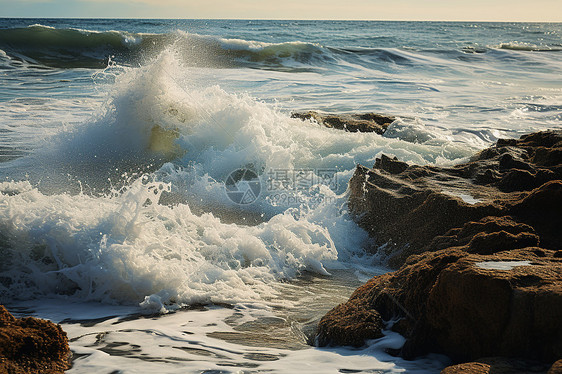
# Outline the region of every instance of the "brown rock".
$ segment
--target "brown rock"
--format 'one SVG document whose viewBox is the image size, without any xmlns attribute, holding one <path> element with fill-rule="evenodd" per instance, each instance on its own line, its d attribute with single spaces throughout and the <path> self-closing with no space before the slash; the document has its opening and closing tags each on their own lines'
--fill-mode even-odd
<svg viewBox="0 0 562 374">
<path fill-rule="evenodd" d="M 490 374 L 492 373 L 490 365 L 482 363 L 476 362 L 470 362 L 447 367 L 441 371 L 441 374 Z"/>
<path fill-rule="evenodd" d="M 395 120 L 395 117 L 382 115 L 374 113 L 352 114 L 323 114 L 313 111 L 306 112 L 296 112 L 291 114 L 291 118 L 298 118 L 304 120 L 314 119 L 319 124 L 324 125 L 325 127 L 338 129 L 353 132 L 375 132 L 378 134 L 383 134 L 391 123 Z"/>
<path fill-rule="evenodd" d="M 528 247 L 538 246 L 539 242 L 539 237 L 536 235 L 531 233 L 523 232 L 516 234 L 512 234 L 502 230 L 503 231 L 488 233 L 479 233 L 473 236 L 468 245 L 467 251 L 472 253 L 487 254 L 491 254 L 512 249 L 516 249 Z"/>
<path fill-rule="evenodd" d="M 355 291 L 348 302 L 337 307 L 337 313 L 329 312 L 319 323 L 318 340 L 319 346 L 326 342 L 335 345 L 340 345 L 344 343 L 338 339 L 340 334 L 331 331 L 332 326 L 338 326 L 338 331 L 344 330 L 348 320 L 357 325 L 357 320 L 353 317 L 348 317 L 343 311 L 351 313 L 355 310 L 377 310 L 385 321 L 400 317 L 404 317 L 399 326 L 400 332 L 406 336 L 413 336 L 411 332 L 417 329 L 418 316 L 425 314 L 425 303 L 433 284 L 430 280 L 435 280 L 441 271 L 449 264 L 468 254 L 462 251 L 454 251 L 445 256 L 431 256 L 424 261 L 415 262 L 412 258 L 412 265 L 405 265 L 397 272 L 376 276 Z M 344 336 L 346 340 L 353 339 L 348 336 Z"/>
<path fill-rule="evenodd" d="M 534 227 L 541 240 L 541 246 L 553 249 L 562 249 L 562 232 L 560 228 L 562 227 L 562 180 L 553 180 L 535 189 L 526 195 L 519 201 L 509 208 L 509 214 L 516 216 L 522 221 Z"/>
<path fill-rule="evenodd" d="M 383 154 L 380 158 L 376 159 L 375 168 L 384 170 L 391 174 L 400 174 L 408 168 L 408 164 L 404 162 L 398 161 L 397 157 L 391 158 Z"/>
<path fill-rule="evenodd" d="M 558 155 L 562 148 L 562 131 L 547 131 L 523 137 L 519 140 L 500 141 L 494 146 L 479 152 L 470 162 L 450 168 L 411 166 L 383 154 L 376 162 L 373 169 L 358 165 L 350 183 L 349 206 L 358 223 L 376 238 L 377 246 L 385 244 L 391 258 L 389 264 L 396 267 L 402 264 L 409 255 L 433 250 L 432 243 L 438 237 L 451 236 L 450 230 L 457 229 L 470 222 L 477 222 L 488 216 L 511 216 L 511 220 L 519 225 L 525 225 L 527 234 L 509 231 L 503 234 L 492 234 L 497 238 L 496 242 L 517 242 L 516 247 L 538 245 L 551 249 L 559 249 L 560 237 L 558 228 L 562 226 L 562 173 L 562 164 Z M 476 238 L 473 247 L 476 252 L 483 253 L 481 249 Z M 504 244 L 505 249 L 512 248 L 513 244 Z"/>
<path fill-rule="evenodd" d="M 495 357 L 490 358 L 485 358 L 477 360 L 477 361 L 450 366 L 441 371 L 441 374 L 517 374 L 546 373 L 548 366 L 537 362 L 521 360 L 511 358 Z"/>
<path fill-rule="evenodd" d="M 457 360 L 472 360 L 480 357 L 499 356 L 521 357 L 551 362 L 562 356 L 562 321 L 559 317 L 562 310 L 562 260 L 553 256 L 555 251 L 543 250 L 541 255 L 535 254 L 537 247 L 509 251 L 491 255 L 468 254 L 460 248 L 428 253 L 410 257 L 405 265 L 395 272 L 375 277 L 354 292 L 348 303 L 338 306 L 336 314 L 331 312 L 325 316 L 319 330 L 319 343 L 328 341 L 333 344 L 345 344 L 337 338 L 342 335 L 347 342 L 354 338 L 339 331 L 346 331 L 348 321 L 352 321 L 352 326 L 360 326 L 360 316 L 367 310 L 377 310 L 384 320 L 403 318 L 394 328 L 408 339 L 400 355 L 411 357 L 433 351 L 442 352 Z M 529 265 L 516 266 L 508 270 L 489 269 L 485 267 L 504 261 L 529 261 Z M 361 314 L 348 316 L 356 310 L 360 310 Z M 337 331 L 332 330 L 332 326 L 339 326 Z"/>
<path fill-rule="evenodd" d="M 562 263 L 550 257 L 541 259 L 524 252 L 511 251 L 491 256 L 469 256 L 444 269 L 434 283 L 427 301 L 427 321 L 431 336 L 443 350 L 452 357 L 459 360 L 467 360 L 485 356 L 499 355 L 551 361 L 562 355 L 562 321 L 559 317 L 562 310 Z M 514 261 L 524 259 L 532 259 L 530 266 L 517 266 L 510 270 L 484 269 L 478 266 L 481 261 L 488 264 L 498 261 Z"/>
<path fill-rule="evenodd" d="M 70 368 L 69 362 L 70 352 L 66 335 L 60 326 L 48 321 L 30 317 L 19 319 L 14 318 L 4 307 L 0 305 L 0 373 L 19 374 L 59 374 Z"/>
<path fill-rule="evenodd" d="M 381 331 L 383 326 L 383 322 L 378 312 L 370 308 L 366 308 L 364 304 L 352 301 L 347 303 L 339 305 L 323 317 L 319 324 L 319 332 L 317 342 L 318 346 L 325 346 L 334 343 L 338 345 L 342 345 L 358 347 L 363 346 L 366 340 L 379 338 L 383 336 Z"/>
<path fill-rule="evenodd" d="M 445 353 L 458 362 L 473 360 L 479 361 L 449 368 L 445 372 L 501 373 L 506 372 L 546 372 L 546 365 L 562 357 L 562 222 L 562 131 L 547 131 L 522 137 L 518 140 L 501 140 L 494 146 L 479 152 L 470 162 L 451 168 L 408 166 L 398 160 L 383 155 L 371 169 L 359 165 L 350 183 L 350 207 L 360 225 L 370 232 L 379 244 L 384 244 L 392 265 L 401 266 L 397 271 L 375 277 L 354 292 L 349 300 L 324 317 L 320 324 L 318 343 L 360 345 L 361 335 L 350 337 L 370 311 L 377 311 L 383 321 L 398 320 L 392 328 L 406 337 L 406 342 L 400 353 L 405 359 L 430 352 Z M 479 359 L 479 357 L 518 357 L 514 359 Z M 528 360 L 539 360 L 538 365 Z"/>
<path fill-rule="evenodd" d="M 379 245 L 386 244 L 391 252 L 391 265 L 396 266 L 402 264 L 408 255 L 422 252 L 424 247 L 435 237 L 447 233 L 450 229 L 461 226 L 468 221 L 475 221 L 483 217 L 500 214 L 502 207 L 492 202 L 476 204 L 471 205 L 456 196 L 461 194 L 457 188 L 432 185 L 434 181 L 447 178 L 435 172 L 435 168 L 412 166 L 398 175 L 379 169 L 371 169 L 358 165 L 354 175 L 350 181 L 350 193 L 349 205 L 358 223 L 375 237 Z M 441 191 L 451 191 L 446 193 Z"/>
<path fill-rule="evenodd" d="M 548 374 L 562 374 L 562 359 L 561 359 L 557 361 L 551 366 L 551 367 L 548 372 Z"/>
<path fill-rule="evenodd" d="M 532 226 L 514 221 L 513 217 L 507 216 L 495 217 L 497 216 L 489 216 L 475 222 L 471 221 L 466 223 L 461 227 L 449 230 L 445 235 L 436 236 L 427 247 L 432 250 L 439 250 L 451 247 L 470 245 L 467 250 L 471 252 L 483 254 L 538 245 L 539 238 Z M 505 237 L 502 242 L 488 243 L 483 247 L 481 244 L 485 240 L 492 240 L 492 238 L 486 235 L 491 233 L 498 234 Z M 521 243 L 522 238 L 530 238 Z M 479 238 L 475 240 L 476 236 L 480 236 Z M 511 242 L 509 238 L 515 239 Z"/>
</svg>

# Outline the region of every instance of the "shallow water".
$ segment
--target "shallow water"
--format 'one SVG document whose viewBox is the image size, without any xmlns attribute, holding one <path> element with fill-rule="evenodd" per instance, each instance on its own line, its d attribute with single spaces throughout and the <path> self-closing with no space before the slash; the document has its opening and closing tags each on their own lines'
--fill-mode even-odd
<svg viewBox="0 0 562 374">
<path fill-rule="evenodd" d="M 445 362 L 441 356 L 407 362 L 383 353 L 385 347 L 399 347 L 403 339 L 392 333 L 360 350 L 310 348 L 316 322 L 328 310 L 347 299 L 355 288 L 370 277 L 387 271 L 366 233 L 347 215 L 347 183 L 358 163 L 370 166 L 382 152 L 416 164 L 454 165 L 502 137 L 516 137 L 526 132 L 562 127 L 561 24 L 404 22 L 139 20 L 0 20 L 0 240 L 0 301 L 17 312 L 62 321 L 76 355 L 72 372 L 189 372 L 300 372 L 386 372 L 405 371 L 438 372 Z M 372 133 L 349 133 L 290 118 L 291 110 L 319 110 L 329 112 L 380 112 L 398 117 L 383 136 Z M 462 194 L 461 200 L 478 203 L 474 197 Z M 216 305 L 192 311 L 196 305 Z"/>
</svg>

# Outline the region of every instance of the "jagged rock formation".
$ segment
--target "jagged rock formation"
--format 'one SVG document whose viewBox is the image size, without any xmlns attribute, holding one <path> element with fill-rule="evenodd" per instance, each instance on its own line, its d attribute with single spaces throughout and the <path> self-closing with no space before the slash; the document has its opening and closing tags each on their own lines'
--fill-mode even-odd
<svg viewBox="0 0 562 374">
<path fill-rule="evenodd" d="M 452 236 L 467 223 L 479 221 L 489 216 L 510 216 L 540 238 L 541 247 L 552 249 L 560 248 L 560 235 L 558 227 L 562 227 L 562 168 L 562 131 L 549 131 L 524 136 L 519 140 L 500 140 L 496 145 L 477 154 L 470 162 L 449 168 L 410 165 L 384 155 L 376 161 L 373 169 L 359 165 L 350 181 L 350 208 L 357 218 L 358 223 L 372 234 L 379 244 L 386 244 L 391 255 L 390 266 L 399 267 L 409 255 L 447 247 L 444 242 L 435 248 L 435 241 L 446 240 L 437 236 Z M 532 239 L 520 237 L 520 244 L 533 244 Z"/>
<path fill-rule="evenodd" d="M 384 156 L 378 159 L 372 170 L 359 165 L 351 181 L 350 206 L 358 221 L 381 244 L 386 244 L 386 251 L 397 271 L 375 277 L 355 291 L 348 302 L 337 307 L 319 322 L 318 344 L 356 345 L 380 336 L 379 321 L 397 321 L 391 327 L 408 339 L 398 354 L 408 358 L 430 352 L 443 352 L 457 362 L 464 362 L 486 357 L 504 356 L 539 361 L 547 367 L 562 356 L 562 229 L 562 131 L 548 131 L 525 136 L 518 140 L 503 140 L 476 155 L 470 162 L 449 168 L 411 166 L 396 159 Z M 474 373 L 490 372 L 491 363 L 480 362 L 464 368 Z M 354 331 L 363 324 L 369 327 L 357 335 Z"/>
</svg>

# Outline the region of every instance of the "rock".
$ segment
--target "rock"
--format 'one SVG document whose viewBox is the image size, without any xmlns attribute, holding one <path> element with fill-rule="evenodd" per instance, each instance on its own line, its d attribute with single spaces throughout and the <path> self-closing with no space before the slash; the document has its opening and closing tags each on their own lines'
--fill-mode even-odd
<svg viewBox="0 0 562 374">
<path fill-rule="evenodd" d="M 408 339 L 400 354 L 408 359 L 430 352 L 441 352 L 460 362 L 491 356 L 521 357 L 546 362 L 551 362 L 562 356 L 562 321 L 559 317 L 562 310 L 562 259 L 554 257 L 555 251 L 535 248 L 518 249 L 489 255 L 472 254 L 465 251 L 465 246 L 410 257 L 398 271 L 375 277 L 354 292 L 347 304 L 337 306 L 338 313 L 330 313 L 321 320 L 318 343 L 345 344 L 339 340 L 339 331 L 345 331 L 347 321 L 353 321 L 353 326 L 359 325 L 360 321 L 341 312 L 347 309 L 350 314 L 357 310 L 376 310 L 384 321 L 402 319 L 393 328 Z M 337 332 L 331 330 L 331 326 L 338 326 Z M 345 336 L 345 342 L 355 338 Z M 510 263 L 517 265 L 509 268 Z"/>
<path fill-rule="evenodd" d="M 441 374 L 491 374 L 492 372 L 491 366 L 488 364 L 477 362 L 469 362 L 471 363 L 466 363 L 450 366 L 441 371 Z"/>
<path fill-rule="evenodd" d="M 412 166 L 398 175 L 378 169 L 371 169 L 358 165 L 354 175 L 350 181 L 350 193 L 349 206 L 359 225 L 366 229 L 377 241 L 378 245 L 386 244 L 391 253 L 390 264 L 397 267 L 411 254 L 418 253 L 438 235 L 442 235 L 452 228 L 458 227 L 469 221 L 475 221 L 483 217 L 500 214 L 502 209 L 498 204 L 489 203 L 469 204 L 453 194 L 443 193 L 444 187 L 433 186 L 429 183 L 440 178 L 432 169 Z"/>
<path fill-rule="evenodd" d="M 494 234 L 500 242 L 506 240 L 519 242 L 519 247 L 540 244 L 544 248 L 557 249 L 561 240 L 558 227 L 562 227 L 562 174 L 562 130 L 541 132 L 522 137 L 518 140 L 501 140 L 494 146 L 484 150 L 473 157 L 469 162 L 449 168 L 410 165 L 385 155 L 377 159 L 373 169 L 358 164 L 350 183 L 349 207 L 357 222 L 375 238 L 378 246 L 385 244 L 390 255 L 389 264 L 394 267 L 400 266 L 409 255 L 432 250 L 432 242 L 436 237 L 447 236 L 450 230 L 461 227 L 468 222 L 477 222 L 489 216 L 510 216 L 513 221 L 533 228 L 525 234 L 506 232 L 510 234 Z"/>
<path fill-rule="evenodd" d="M 517 217 L 522 221 L 534 227 L 537 233 L 540 237 L 542 247 L 554 249 L 562 249 L 562 233 L 560 229 L 562 226 L 562 200 L 562 180 L 554 180 L 544 184 L 527 194 L 519 201 L 509 208 L 508 213 Z"/>
<path fill-rule="evenodd" d="M 515 249 L 527 247 L 538 246 L 540 239 L 533 228 L 528 225 L 514 221 L 513 217 L 507 216 L 498 217 L 494 216 L 489 216 L 475 222 L 471 221 L 466 223 L 461 227 L 449 230 L 446 234 L 435 237 L 427 247 L 434 251 L 459 246 L 467 246 L 466 250 L 471 253 L 488 254 L 511 249 Z"/>
<path fill-rule="evenodd" d="M 319 324 L 319 329 L 317 345 L 324 346 L 329 345 L 333 342 L 337 342 L 340 345 L 359 347 L 365 344 L 365 340 L 383 337 L 382 332 L 383 322 L 378 312 L 372 309 L 366 308 L 364 304 L 351 301 L 340 305 L 330 311 L 327 315 L 323 317 Z"/>
<path fill-rule="evenodd" d="M 349 207 L 357 222 L 371 234 L 389 257 L 389 264 L 400 268 L 396 271 L 375 277 L 356 290 L 347 302 L 337 307 L 320 321 L 317 342 L 321 345 L 361 345 L 362 341 L 378 336 L 377 328 L 387 323 L 407 339 L 399 354 L 408 359 L 431 352 L 445 353 L 456 362 L 477 361 L 446 368 L 444 372 L 500 373 L 505 372 L 545 372 L 550 364 L 562 356 L 562 174 L 562 130 L 531 134 L 516 140 L 499 140 L 496 145 L 480 152 L 468 162 L 451 168 L 409 165 L 384 155 L 377 159 L 373 169 L 358 165 L 350 183 Z M 360 326 L 369 326 L 370 333 L 363 332 Z M 551 371 L 560 370 L 558 363 L 552 366 Z M 511 357 L 508 361 L 496 357 Z"/>
<path fill-rule="evenodd" d="M 375 168 L 381 169 L 386 171 L 391 174 L 400 174 L 408 168 L 408 164 L 404 162 L 399 161 L 396 157 L 391 158 L 383 154 L 380 158 L 376 159 Z"/>
<path fill-rule="evenodd" d="M 323 114 L 313 111 L 306 112 L 296 112 L 291 114 L 291 118 L 298 118 L 304 120 L 315 120 L 317 123 L 329 128 L 333 128 L 353 132 L 375 132 L 378 134 L 383 134 L 391 123 L 395 120 L 395 117 L 382 115 L 374 113 L 352 114 Z"/>
<path fill-rule="evenodd" d="M 546 374 L 548 366 L 538 362 L 520 360 L 511 358 L 495 357 L 483 358 L 473 362 L 466 363 L 450 366 L 441 371 L 441 374 L 518 374 L 541 373 Z"/>
<path fill-rule="evenodd" d="M 66 334 L 60 326 L 48 321 L 30 317 L 19 319 L 14 318 L 4 307 L 0 305 L 0 373 L 20 374 L 56 374 L 61 373 L 70 368 L 69 360 L 70 356 L 70 351 Z"/>
<path fill-rule="evenodd" d="M 562 374 L 562 359 L 561 359 L 557 361 L 551 366 L 551 367 L 548 372 L 548 374 Z"/>
<path fill-rule="evenodd" d="M 448 264 L 468 254 L 462 251 L 458 251 L 446 257 L 431 259 L 421 262 L 419 266 L 405 266 L 397 272 L 384 274 L 373 278 L 354 292 L 347 303 L 336 307 L 337 313 L 330 312 L 319 322 L 318 341 L 319 346 L 330 344 L 335 345 L 343 345 L 343 341 L 339 340 L 340 334 L 331 331 L 331 326 L 338 326 L 338 331 L 344 330 L 344 325 L 350 321 L 357 325 L 356 319 L 340 312 L 347 310 L 348 314 L 356 310 L 376 310 L 384 320 L 391 320 L 398 316 L 400 317 L 407 316 L 398 325 L 398 330 L 408 336 L 413 335 L 406 332 L 414 328 L 416 317 L 424 313 L 424 305 L 433 283 L 429 280 L 436 279 L 441 270 Z M 345 336 L 346 341 L 352 338 Z"/>
<path fill-rule="evenodd" d="M 550 361 L 562 356 L 562 321 L 559 313 L 562 309 L 562 263 L 548 257 L 540 260 L 529 253 L 511 251 L 491 256 L 469 257 L 461 259 L 441 272 L 432 288 L 427 301 L 428 336 L 434 337 L 439 347 L 456 360 L 468 360 L 484 356 L 499 355 Z M 486 269 L 480 267 L 479 262 L 489 266 L 498 261 L 516 261 L 520 259 L 533 259 L 530 266 L 517 266 L 509 270 Z"/>
</svg>

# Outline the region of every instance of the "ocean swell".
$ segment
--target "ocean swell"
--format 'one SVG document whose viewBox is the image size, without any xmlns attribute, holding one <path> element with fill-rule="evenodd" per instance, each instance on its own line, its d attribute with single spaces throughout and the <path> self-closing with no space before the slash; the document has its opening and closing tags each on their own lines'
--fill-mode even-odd
<svg viewBox="0 0 562 374">
<path fill-rule="evenodd" d="M 145 62 L 171 47 L 180 52 L 185 63 L 191 66 L 218 67 L 232 67 L 241 66 L 263 68 L 289 68 L 294 64 L 314 65 L 334 60 L 329 51 L 320 45 L 302 42 L 268 43 L 238 39 L 227 39 L 213 36 L 194 34 L 181 31 L 160 34 L 140 33 L 132 33 L 124 31 L 96 31 L 76 29 L 61 29 L 40 25 L 34 25 L 24 28 L 0 29 L 0 49 L 13 58 L 32 64 L 37 64 L 55 68 L 105 68 L 110 61 L 126 65 L 134 65 Z"/>
</svg>

